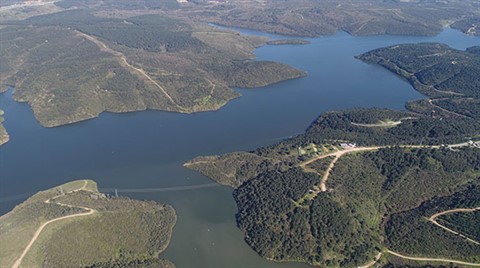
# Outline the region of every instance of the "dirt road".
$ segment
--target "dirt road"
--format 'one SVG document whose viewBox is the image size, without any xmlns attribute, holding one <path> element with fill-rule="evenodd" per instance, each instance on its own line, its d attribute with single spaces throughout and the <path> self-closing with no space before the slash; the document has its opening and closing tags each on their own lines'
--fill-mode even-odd
<svg viewBox="0 0 480 268">
<path fill-rule="evenodd" d="M 328 154 L 315 157 L 303 162 L 299 166 L 307 171 L 314 172 L 323 177 L 322 178 L 321 183 L 318 191 L 316 194 L 327 191 L 327 187 L 326 184 L 329 177 L 335 165 L 339 158 L 345 154 L 349 153 L 356 152 L 368 151 L 377 150 L 381 148 L 386 148 L 383 146 L 376 146 L 372 147 L 367 147 L 349 148 L 344 150 L 338 151 Z M 312 169 L 306 167 L 307 165 L 323 158 L 331 157 L 333 156 L 335 157 L 328 167 L 326 171 L 323 175 Z"/>
<path fill-rule="evenodd" d="M 428 220 L 437 226 L 449 232 L 459 236 L 467 240 L 468 241 L 473 243 L 480 246 L 480 242 L 472 239 L 460 233 L 448 228 L 448 227 L 442 225 L 435 220 L 440 216 L 453 213 L 464 212 L 470 212 L 479 211 L 480 207 L 476 207 L 476 208 L 467 209 L 463 208 L 449 210 L 438 213 L 435 214 L 431 216 Z"/>
<path fill-rule="evenodd" d="M 90 41 L 94 43 L 103 51 L 113 55 L 118 59 L 120 64 L 124 67 L 129 69 L 138 75 L 146 79 L 154 85 L 166 96 L 168 100 L 172 103 L 181 111 L 186 111 L 185 108 L 176 103 L 172 97 L 168 93 L 164 87 L 162 86 L 151 77 L 142 69 L 136 67 L 130 64 L 127 60 L 124 54 L 115 50 L 114 50 L 109 47 L 104 43 L 93 36 L 84 33 L 76 30 L 76 33 Z"/>
<path fill-rule="evenodd" d="M 480 267 L 480 264 L 476 263 L 472 263 L 454 260 L 439 258 L 432 258 L 418 257 L 414 257 L 402 255 L 398 253 L 388 250 L 386 250 L 386 252 L 395 256 L 405 259 L 417 261 L 436 262 L 453 263 L 463 265 L 478 267 Z"/>
<path fill-rule="evenodd" d="M 11 268 L 18 268 L 21 264 L 24 258 L 40 235 L 44 228 L 48 225 L 55 222 L 71 218 L 78 217 L 82 217 L 91 215 L 97 212 L 97 211 L 91 208 L 77 206 L 73 206 L 57 202 L 55 204 L 66 207 L 77 208 L 83 209 L 87 211 L 85 212 L 79 213 L 60 217 L 50 220 L 42 224 L 37 230 L 27 246 L 26 247 L 19 258 L 15 262 Z M 88 191 L 86 188 L 88 182 L 86 179 L 82 187 L 78 189 L 67 192 L 66 194 L 84 190 L 84 191 Z M 53 197 L 44 201 L 45 203 L 50 204 L 52 200 L 64 195 L 59 195 L 54 197 Z"/>
</svg>

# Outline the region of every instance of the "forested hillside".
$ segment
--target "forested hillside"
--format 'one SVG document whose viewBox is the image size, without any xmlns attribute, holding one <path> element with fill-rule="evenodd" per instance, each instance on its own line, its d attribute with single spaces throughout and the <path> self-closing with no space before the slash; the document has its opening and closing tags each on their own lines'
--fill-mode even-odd
<svg viewBox="0 0 480 268">
<path fill-rule="evenodd" d="M 463 149 L 455 152 L 447 149 L 406 149 L 394 147 L 371 152 L 347 155 L 341 158 L 335 166 L 328 182 L 329 193 L 321 193 L 311 200 L 308 195 L 320 181 L 320 177 L 298 168 L 265 172 L 242 184 L 234 193 L 239 209 L 237 217 L 239 227 L 245 232 L 246 242 L 264 258 L 282 261 L 300 261 L 318 265 L 352 267 L 364 264 L 385 247 L 391 250 L 415 256 L 444 257 L 475 262 L 480 254 L 480 247 L 442 229 L 423 219 L 434 214 L 453 207 L 478 207 L 480 201 L 478 191 L 480 171 L 480 149 Z M 466 219 L 462 223 L 463 232 L 475 238 L 476 221 Z"/>
<path fill-rule="evenodd" d="M 306 73 L 280 63 L 268 61 L 254 61 L 253 50 L 268 41 L 264 38 L 242 36 L 234 32 L 219 29 L 203 24 L 164 15 L 138 15 L 124 19 L 99 17 L 87 10 L 70 10 L 52 14 L 32 17 L 25 20 L 12 21 L 0 28 L 0 69 L 2 90 L 6 89 L 6 85 L 14 85 L 14 100 L 30 103 L 39 122 L 44 126 L 51 127 L 93 118 L 104 111 L 123 112 L 153 109 L 186 113 L 217 110 L 231 100 L 240 96 L 230 87 L 259 87 L 285 80 L 303 77 Z"/>
<path fill-rule="evenodd" d="M 480 119 L 480 75 L 480 55 L 478 46 L 469 48 L 465 51 L 453 49 L 443 44 L 433 43 L 424 43 L 422 44 L 412 44 L 398 45 L 374 50 L 361 55 L 358 58 L 366 62 L 380 65 L 408 80 L 415 89 L 428 96 L 431 99 L 409 102 L 406 107 L 411 111 L 435 117 L 459 119 Z"/>
</svg>

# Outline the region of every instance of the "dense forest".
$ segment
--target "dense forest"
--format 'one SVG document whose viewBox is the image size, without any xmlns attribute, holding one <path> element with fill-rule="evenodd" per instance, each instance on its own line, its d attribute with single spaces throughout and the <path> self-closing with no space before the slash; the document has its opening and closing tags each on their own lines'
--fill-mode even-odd
<svg viewBox="0 0 480 268">
<path fill-rule="evenodd" d="M 434 43 L 422 43 L 418 44 L 410 44 L 398 45 L 374 50 L 361 55 L 357 58 L 370 63 L 375 63 L 385 67 L 409 80 L 419 91 L 427 95 L 434 97 L 442 96 L 447 97 L 454 95 L 468 97 L 480 97 L 480 78 L 478 74 L 480 71 L 480 56 L 475 52 L 476 48 L 465 51 L 453 49 L 444 44 Z"/>
<path fill-rule="evenodd" d="M 468 148 L 454 151 L 449 149 L 411 149 L 392 147 L 376 151 L 347 155 L 339 159 L 334 168 L 328 183 L 329 192 L 321 193 L 313 199 L 305 198 L 320 181 L 319 175 L 297 168 L 265 172 L 245 182 L 233 193 L 239 209 L 237 217 L 239 227 L 244 231 L 246 242 L 262 256 L 269 259 L 287 261 L 300 261 L 318 265 L 352 267 L 364 264 L 385 247 L 391 250 L 418 256 L 441 257 L 448 256 L 455 259 L 470 261 L 478 261 L 474 256 L 480 256 L 479 248 L 423 219 L 448 208 L 479 206 L 480 149 Z M 476 229 L 477 221 L 465 218 L 454 221 L 464 230 Z M 319 163 L 309 165 L 321 174 L 325 171 L 330 159 L 322 159 Z"/>
<path fill-rule="evenodd" d="M 408 80 L 416 89 L 431 99 L 408 102 L 407 107 L 410 111 L 434 117 L 449 119 L 478 119 L 480 115 L 480 82 L 478 74 L 480 73 L 480 50 L 478 46 L 468 48 L 464 51 L 453 49 L 443 44 L 431 43 L 400 45 L 377 49 L 358 56 L 358 58 L 368 63 L 378 64 Z"/>
<path fill-rule="evenodd" d="M 477 185 L 474 184 L 459 192 L 446 196 L 434 198 L 413 209 L 392 215 L 386 224 L 385 232 L 386 234 L 386 245 L 390 248 L 395 249 L 406 254 L 426 256 L 448 256 L 455 259 L 462 259 L 474 262 L 480 262 L 480 247 L 460 237 L 445 231 L 425 220 L 425 217 L 429 217 L 435 213 L 454 208 L 471 208 L 480 206 L 480 190 L 477 177 Z M 465 222 L 467 229 L 478 229 L 478 221 Z"/>
<path fill-rule="evenodd" d="M 202 43 L 199 39 L 192 37 L 192 29 L 190 25 L 181 20 L 157 15 L 143 15 L 125 19 L 102 18 L 94 16 L 89 12 L 84 10 L 72 10 L 49 15 L 33 17 L 23 21 L 16 22 L 16 24 L 22 25 L 51 26 L 72 27 L 82 32 L 96 36 L 112 42 L 134 48 L 155 52 L 165 51 L 172 52 L 188 49 L 200 52 L 203 48 L 207 50 L 208 46 Z"/>
<path fill-rule="evenodd" d="M 459 119 L 448 119 L 432 118 L 421 116 L 406 112 L 394 111 L 383 109 L 354 109 L 352 110 L 338 111 L 324 113 L 313 122 L 308 128 L 305 133 L 272 146 L 258 149 L 254 152 L 260 155 L 264 155 L 274 148 L 286 147 L 305 146 L 311 143 L 320 144 L 336 142 L 352 142 L 357 144 L 366 146 L 373 145 L 389 145 L 414 144 L 433 145 L 458 143 L 467 141 L 469 137 L 473 137 L 480 134 L 480 122 L 469 118 Z M 352 124 L 353 123 L 375 123 L 381 119 L 401 120 L 401 123 L 393 127 L 368 127 Z"/>
<path fill-rule="evenodd" d="M 480 119 L 480 99 L 468 98 L 449 98 L 445 99 L 440 99 L 434 102 L 435 104 L 447 110 L 451 111 L 455 111 L 460 114 L 470 118 Z"/>
<path fill-rule="evenodd" d="M 345 209 L 328 194 L 320 195 L 312 201 L 305 200 L 301 205 L 295 203 L 319 182 L 320 178 L 312 173 L 306 173 L 296 167 L 283 172 L 276 171 L 265 173 L 245 183 L 233 193 L 239 207 L 237 218 L 239 227 L 246 232 L 246 242 L 261 255 L 269 259 L 283 261 L 299 261 L 332 266 L 354 266 L 361 263 L 369 258 L 372 250 L 380 244 L 370 237 L 369 230 L 365 229 L 351 216 L 351 212 Z"/>
<path fill-rule="evenodd" d="M 447 227 L 460 233 L 464 234 L 468 237 L 476 241 L 480 241 L 480 228 L 478 228 L 480 225 L 480 211 L 476 211 L 472 212 L 461 212 L 444 215 L 440 216 L 437 220 L 438 222 Z"/>
</svg>

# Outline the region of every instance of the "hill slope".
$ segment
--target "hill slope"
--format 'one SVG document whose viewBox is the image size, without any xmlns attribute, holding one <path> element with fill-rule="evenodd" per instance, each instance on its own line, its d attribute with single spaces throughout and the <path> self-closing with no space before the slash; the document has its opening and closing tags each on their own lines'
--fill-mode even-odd
<svg viewBox="0 0 480 268">
<path fill-rule="evenodd" d="M 306 73 L 280 63 L 265 61 L 254 61 L 253 50 L 268 40 L 262 38 L 242 36 L 234 32 L 217 29 L 213 27 L 163 15 L 143 15 L 122 19 L 97 17 L 85 10 L 72 10 L 31 18 L 21 21 L 9 22 L 8 26 L 0 28 L 0 66 L 1 84 L 15 85 L 13 96 L 15 100 L 29 103 L 42 126 L 52 127 L 97 117 L 102 112 L 125 112 L 151 109 L 187 113 L 216 110 L 240 95 L 229 87 L 259 87 L 285 80 L 303 77 Z"/>
<path fill-rule="evenodd" d="M 2 242 L 0 246 L 0 267 L 112 267 L 139 264 L 154 264 L 158 267 L 173 267 L 173 263 L 158 259 L 159 255 L 168 245 L 176 219 L 175 211 L 172 207 L 153 202 L 139 201 L 123 198 L 111 198 L 98 192 L 95 181 L 87 180 L 81 180 L 68 183 L 36 194 L 0 218 L 0 235 Z"/>
</svg>

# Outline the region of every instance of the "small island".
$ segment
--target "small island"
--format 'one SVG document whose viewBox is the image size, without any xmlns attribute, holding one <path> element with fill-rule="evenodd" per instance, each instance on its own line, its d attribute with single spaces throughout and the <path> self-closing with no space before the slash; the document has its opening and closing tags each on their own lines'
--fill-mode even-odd
<svg viewBox="0 0 480 268">
<path fill-rule="evenodd" d="M 138 201 L 123 197 L 113 197 L 99 192 L 96 183 L 91 180 L 78 180 L 61 185 L 34 195 L 8 213 L 0 217 L 0 267 L 160 267 L 171 268 L 175 267 L 173 263 L 159 258 L 159 254 L 165 250 L 169 243 L 176 220 L 176 213 L 171 206 L 157 203 L 152 201 Z"/>
<path fill-rule="evenodd" d="M 4 119 L 4 111 L 0 109 L 0 146 L 8 142 L 10 137 L 7 131 L 3 125 Z"/>
</svg>

